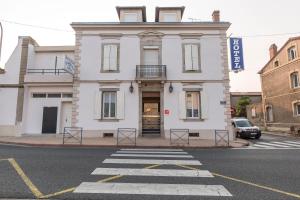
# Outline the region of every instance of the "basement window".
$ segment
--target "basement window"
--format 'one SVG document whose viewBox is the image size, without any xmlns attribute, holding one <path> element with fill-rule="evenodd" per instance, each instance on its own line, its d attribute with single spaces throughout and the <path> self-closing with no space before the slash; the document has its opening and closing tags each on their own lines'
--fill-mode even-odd
<svg viewBox="0 0 300 200">
<path fill-rule="evenodd" d="M 113 137 L 113 133 L 103 133 L 103 137 Z"/>
<path fill-rule="evenodd" d="M 190 132 L 189 135 L 191 137 L 199 137 L 199 132 Z"/>
</svg>

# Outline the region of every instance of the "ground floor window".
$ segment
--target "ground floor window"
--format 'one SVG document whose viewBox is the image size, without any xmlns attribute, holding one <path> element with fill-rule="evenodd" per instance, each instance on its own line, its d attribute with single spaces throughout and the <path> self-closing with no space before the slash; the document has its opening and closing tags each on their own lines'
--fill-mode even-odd
<svg viewBox="0 0 300 200">
<path fill-rule="evenodd" d="M 104 91 L 102 96 L 103 102 L 102 108 L 103 106 L 103 118 L 106 119 L 115 118 L 116 116 L 116 101 L 117 97 L 116 92 L 108 92 Z"/>
<path fill-rule="evenodd" d="M 186 117 L 189 118 L 200 118 L 199 109 L 200 111 L 200 92 L 186 92 Z"/>
</svg>

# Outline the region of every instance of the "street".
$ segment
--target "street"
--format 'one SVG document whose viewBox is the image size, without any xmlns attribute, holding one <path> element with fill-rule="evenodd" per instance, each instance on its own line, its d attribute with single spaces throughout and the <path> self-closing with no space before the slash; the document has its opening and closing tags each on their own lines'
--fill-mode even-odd
<svg viewBox="0 0 300 200">
<path fill-rule="evenodd" d="M 31 147 L 7 145 L 0 145 L 0 198 L 16 198 L 77 199 L 176 199 L 255 199 L 259 200 L 266 199 L 275 200 L 300 199 L 300 168 L 300 149 L 294 148 L 278 148 L 272 149 L 268 148 L 218 149 L 153 149 L 113 148 L 65 148 Z M 295 144 L 300 143 L 300 139 L 263 135 L 260 141 L 253 141 L 252 147 L 258 142 L 291 141 Z"/>
</svg>

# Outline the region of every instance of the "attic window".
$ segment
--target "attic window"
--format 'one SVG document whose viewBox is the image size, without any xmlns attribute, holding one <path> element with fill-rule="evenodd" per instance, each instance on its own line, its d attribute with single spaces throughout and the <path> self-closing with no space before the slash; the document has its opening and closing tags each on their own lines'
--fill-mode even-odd
<svg viewBox="0 0 300 200">
<path fill-rule="evenodd" d="M 137 22 L 138 21 L 138 17 L 137 13 L 124 13 L 124 22 Z"/>
<path fill-rule="evenodd" d="M 294 60 L 296 57 L 296 49 L 294 45 L 293 47 L 289 48 L 288 51 L 288 57 L 289 61 Z"/>
<path fill-rule="evenodd" d="M 163 22 L 177 22 L 177 14 L 175 13 L 164 13 L 163 16 Z"/>
<path fill-rule="evenodd" d="M 277 59 L 274 63 L 274 67 L 278 67 L 279 65 L 279 61 Z"/>
</svg>

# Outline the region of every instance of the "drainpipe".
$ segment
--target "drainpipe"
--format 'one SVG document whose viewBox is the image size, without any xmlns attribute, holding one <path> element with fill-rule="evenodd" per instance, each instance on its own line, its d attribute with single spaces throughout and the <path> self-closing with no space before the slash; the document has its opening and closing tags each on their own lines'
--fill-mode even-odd
<svg viewBox="0 0 300 200">
<path fill-rule="evenodd" d="M 0 62 L 1 60 L 1 54 L 2 44 L 3 32 L 3 28 L 1 22 L 0 23 L 0 30 L 1 28 L 0 33 Z"/>
</svg>

